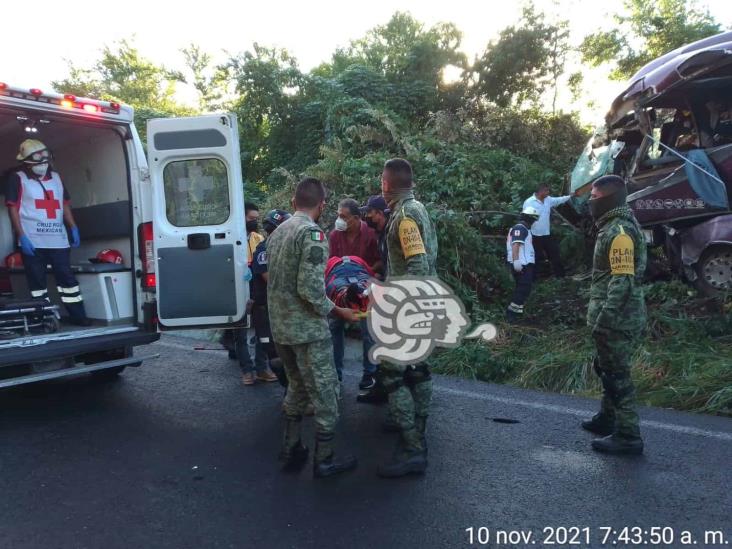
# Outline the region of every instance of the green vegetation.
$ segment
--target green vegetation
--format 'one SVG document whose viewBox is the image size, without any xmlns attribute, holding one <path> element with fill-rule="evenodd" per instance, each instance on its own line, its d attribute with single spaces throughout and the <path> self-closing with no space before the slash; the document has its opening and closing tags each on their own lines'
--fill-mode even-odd
<svg viewBox="0 0 732 549">
<path fill-rule="evenodd" d="M 141 135 L 147 118 L 224 109 L 237 113 L 247 196 L 266 207 L 288 208 L 293 186 L 303 172 L 320 178 L 328 185 L 332 199 L 323 225 L 333 222 L 336 200 L 348 196 L 361 200 L 380 191 L 380 172 L 385 160 L 396 155 L 410 159 L 415 169 L 418 196 L 428 207 L 439 231 L 439 274 L 459 292 L 474 320 L 500 319 L 513 284 L 504 264 L 504 236 L 521 204 L 540 181 L 549 183 L 557 194 L 590 133 L 575 114 L 557 107 L 557 90 L 564 86 L 576 92 L 582 85 L 581 71 L 565 75 L 566 60 L 582 55 L 587 63 L 616 63 L 615 77 L 627 76 L 648 60 L 692 40 L 717 32 L 721 26 L 706 13 L 695 10 L 693 0 L 663 0 L 655 3 L 629 0 L 614 26 L 587 37 L 579 51 L 571 49 L 567 21 L 555 20 L 527 5 L 519 22 L 503 30 L 472 63 L 461 51 L 461 31 L 448 22 L 427 27 L 406 13 L 397 13 L 387 22 L 334 52 L 330 60 L 305 73 L 290 52 L 258 44 L 214 67 L 208 54 L 193 44 L 182 52 L 186 70 L 174 71 L 144 59 L 129 41 L 105 48 L 98 63 L 86 70 L 72 65 L 68 78 L 54 84 L 59 91 L 119 100 L 135 106 Z M 487 346 L 470 342 L 435 359 L 441 372 L 548 390 L 593 394 L 599 386 L 590 367 L 591 343 L 584 324 L 587 284 L 566 280 L 540 284 L 528 305 L 532 324 L 519 328 L 502 327 L 500 340 Z M 659 283 L 649 287 L 650 332 L 636 358 L 636 373 L 642 399 L 651 404 L 718 413 L 731 413 L 732 349 L 729 312 L 700 310 L 701 302 L 681 283 Z M 566 261 L 575 271 L 586 270 L 587 245 L 582 235 L 568 228 L 557 227 Z M 185 108 L 174 102 L 173 88 L 186 80 L 198 93 L 199 109 Z M 462 73 L 456 81 L 445 82 L 444 71 L 456 68 Z"/>
<path fill-rule="evenodd" d="M 615 15 L 616 28 L 606 28 L 586 37 L 580 48 L 585 61 L 597 65 L 607 62 L 615 63 L 615 68 L 611 73 L 612 78 L 620 80 L 629 78 L 645 64 L 662 55 L 684 45 L 721 32 L 723 27 L 706 11 L 702 10 L 694 0 L 659 0 L 655 2 L 649 2 L 645 0 L 624 0 L 624 13 Z"/>
<path fill-rule="evenodd" d="M 593 396 L 600 394 L 601 387 L 592 369 L 593 346 L 584 322 L 589 282 L 565 279 L 540 282 L 527 305 L 527 323 L 519 327 L 504 325 L 501 307 L 497 306 L 482 312 L 482 319 L 496 322 L 500 329 L 498 339 L 490 344 L 467 342 L 457 349 L 442 352 L 434 360 L 436 372 L 535 389 Z M 639 401 L 648 405 L 732 416 L 732 300 L 726 304 L 698 296 L 695 290 L 678 281 L 653 283 L 646 287 L 649 323 L 647 332 L 633 360 L 633 375 L 637 385 Z"/>
</svg>

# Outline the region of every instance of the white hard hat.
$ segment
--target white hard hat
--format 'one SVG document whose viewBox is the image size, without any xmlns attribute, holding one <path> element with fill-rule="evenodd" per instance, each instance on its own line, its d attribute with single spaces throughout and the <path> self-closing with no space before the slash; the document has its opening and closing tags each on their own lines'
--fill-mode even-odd
<svg viewBox="0 0 732 549">
<path fill-rule="evenodd" d="M 23 161 L 30 164 L 35 164 L 49 161 L 48 160 L 48 155 L 41 155 L 47 148 L 43 142 L 33 139 L 25 139 L 20 145 L 18 154 L 16 158 L 20 161 Z M 37 154 L 39 158 L 30 158 Z M 41 157 L 45 156 L 45 158 Z"/>
<path fill-rule="evenodd" d="M 538 218 L 540 217 L 540 214 L 537 209 L 531 206 L 527 206 L 521 211 L 522 215 Z"/>
</svg>

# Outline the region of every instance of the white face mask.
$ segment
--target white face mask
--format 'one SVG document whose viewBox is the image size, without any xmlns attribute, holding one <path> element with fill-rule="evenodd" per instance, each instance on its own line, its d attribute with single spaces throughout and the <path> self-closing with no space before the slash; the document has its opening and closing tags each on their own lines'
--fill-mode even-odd
<svg viewBox="0 0 732 549">
<path fill-rule="evenodd" d="M 346 231 L 347 229 L 347 222 L 341 218 L 340 217 L 336 219 L 335 224 L 335 230 L 340 231 Z"/>
<path fill-rule="evenodd" d="M 43 163 L 39 164 L 31 165 L 31 169 L 34 174 L 38 176 L 45 176 L 48 170 L 49 164 L 47 163 Z"/>
</svg>

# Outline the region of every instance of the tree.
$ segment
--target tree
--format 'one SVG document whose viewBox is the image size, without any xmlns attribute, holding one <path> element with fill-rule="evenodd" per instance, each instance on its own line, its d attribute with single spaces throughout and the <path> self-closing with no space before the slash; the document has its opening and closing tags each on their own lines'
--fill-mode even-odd
<svg viewBox="0 0 732 549">
<path fill-rule="evenodd" d="M 242 162 L 246 178 L 252 182 L 260 182 L 277 166 L 282 166 L 273 149 L 287 147 L 292 153 L 297 147 L 288 137 L 288 131 L 292 130 L 289 121 L 302 93 L 305 77 L 298 68 L 297 60 L 284 49 L 268 48 L 255 43 L 252 51 L 247 51 L 230 59 L 226 66 L 229 76 L 233 81 L 238 97 L 232 106 L 238 117 L 240 128 L 240 140 L 242 147 Z"/>
<path fill-rule="evenodd" d="M 137 110 L 135 120 L 138 131 L 144 140 L 146 133 L 146 123 L 149 118 L 177 115 L 192 114 L 194 110 L 180 105 L 174 97 L 176 83 L 185 82 L 184 76 L 180 73 L 158 65 L 140 55 L 139 51 L 128 40 L 122 40 L 113 47 L 105 46 L 100 60 L 89 68 L 81 68 L 69 62 L 69 76 L 63 80 L 52 82 L 52 86 L 61 92 L 104 100 L 117 101 L 130 105 Z"/>
<path fill-rule="evenodd" d="M 552 89 L 552 113 L 556 113 L 557 109 L 557 101 L 559 89 L 559 82 L 561 77 L 564 73 L 565 65 L 569 51 L 568 44 L 569 34 L 569 21 L 563 20 L 549 26 L 550 31 L 549 46 L 549 71 L 550 85 Z M 576 86 L 580 85 L 576 80 Z M 570 75 L 570 82 L 573 81 Z"/>
<path fill-rule="evenodd" d="M 658 0 L 652 3 L 645 0 L 624 0 L 625 13 L 613 16 L 618 28 L 599 31 L 585 37 L 580 49 L 584 61 L 596 66 L 606 62 L 614 62 L 615 66 L 610 74 L 611 78 L 619 80 L 630 78 L 643 65 L 666 53 L 691 42 L 719 33 L 721 29 L 720 25 L 707 10 L 701 10 L 695 0 Z"/>
<path fill-rule="evenodd" d="M 352 41 L 348 48 L 336 50 L 330 65 L 322 65 L 317 71 L 318 75 L 335 76 L 342 74 L 355 66 L 365 67 L 368 71 L 381 75 L 390 86 L 380 88 L 386 92 L 378 102 L 397 112 L 420 117 L 423 121 L 433 111 L 449 102 L 456 106 L 456 97 L 462 99 L 462 95 L 454 91 L 460 84 L 445 84 L 442 77 L 443 70 L 448 66 L 456 66 L 467 70 L 467 58 L 459 50 L 463 34 L 451 23 L 440 23 L 428 28 L 407 13 L 397 11 L 385 25 L 377 26 L 360 39 Z"/>
<path fill-rule="evenodd" d="M 166 69 L 141 56 L 137 49 L 128 40 L 121 40 L 114 48 L 107 46 L 103 49 L 101 59 L 89 69 L 83 69 L 69 63 L 70 74 L 69 78 L 51 83 L 58 90 L 81 95 L 92 95 L 101 99 L 111 99 L 132 105 L 174 111 L 180 106 L 174 101 L 175 84 L 181 82 L 185 82 L 184 76 L 179 72 Z"/>
<path fill-rule="evenodd" d="M 483 55 L 475 61 L 472 70 L 472 78 L 475 83 L 472 91 L 475 96 L 492 102 L 501 107 L 520 106 L 526 103 L 536 103 L 544 92 L 552 85 L 556 91 L 558 81 L 564 70 L 564 63 L 568 47 L 568 25 L 565 20 L 554 24 L 547 22 L 544 14 L 536 11 L 532 3 L 525 7 L 518 25 L 507 27 L 501 32 L 497 41 L 489 43 Z M 556 108 L 556 96 L 553 103 Z"/>
<path fill-rule="evenodd" d="M 192 76 L 192 85 L 198 94 L 200 109 L 205 112 L 220 111 L 225 102 L 226 86 L 229 75 L 224 67 L 212 67 L 212 57 L 195 44 L 191 44 L 190 46 L 181 50 L 184 56 L 186 66 Z"/>
</svg>

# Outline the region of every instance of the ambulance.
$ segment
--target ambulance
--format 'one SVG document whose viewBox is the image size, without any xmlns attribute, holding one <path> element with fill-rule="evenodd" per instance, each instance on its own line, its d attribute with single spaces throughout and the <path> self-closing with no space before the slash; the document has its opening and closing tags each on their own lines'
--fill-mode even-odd
<svg viewBox="0 0 732 549">
<path fill-rule="evenodd" d="M 66 189 L 80 235 L 81 245 L 71 248 L 71 266 L 79 284 L 90 326 L 80 326 L 65 322 L 65 313 L 50 266 L 47 271 L 49 305 L 45 314 L 36 314 L 4 197 L 0 195 L 0 261 L 7 257 L 0 270 L 0 388 L 88 373 L 111 377 L 154 356 L 134 349 L 156 341 L 163 330 L 245 326 L 248 296 L 247 258 L 243 187 L 236 118 L 229 114 L 149 120 L 147 126 L 147 154 L 133 122 L 133 109 L 123 104 L 12 86 L 0 81 L 0 193 L 7 193 L 6 182 L 19 168 L 17 157 L 20 143 L 29 138 L 41 140 L 52 154 L 51 165 Z M 103 263 L 90 261 L 103 249 L 120 251 L 121 262 Z"/>
</svg>

